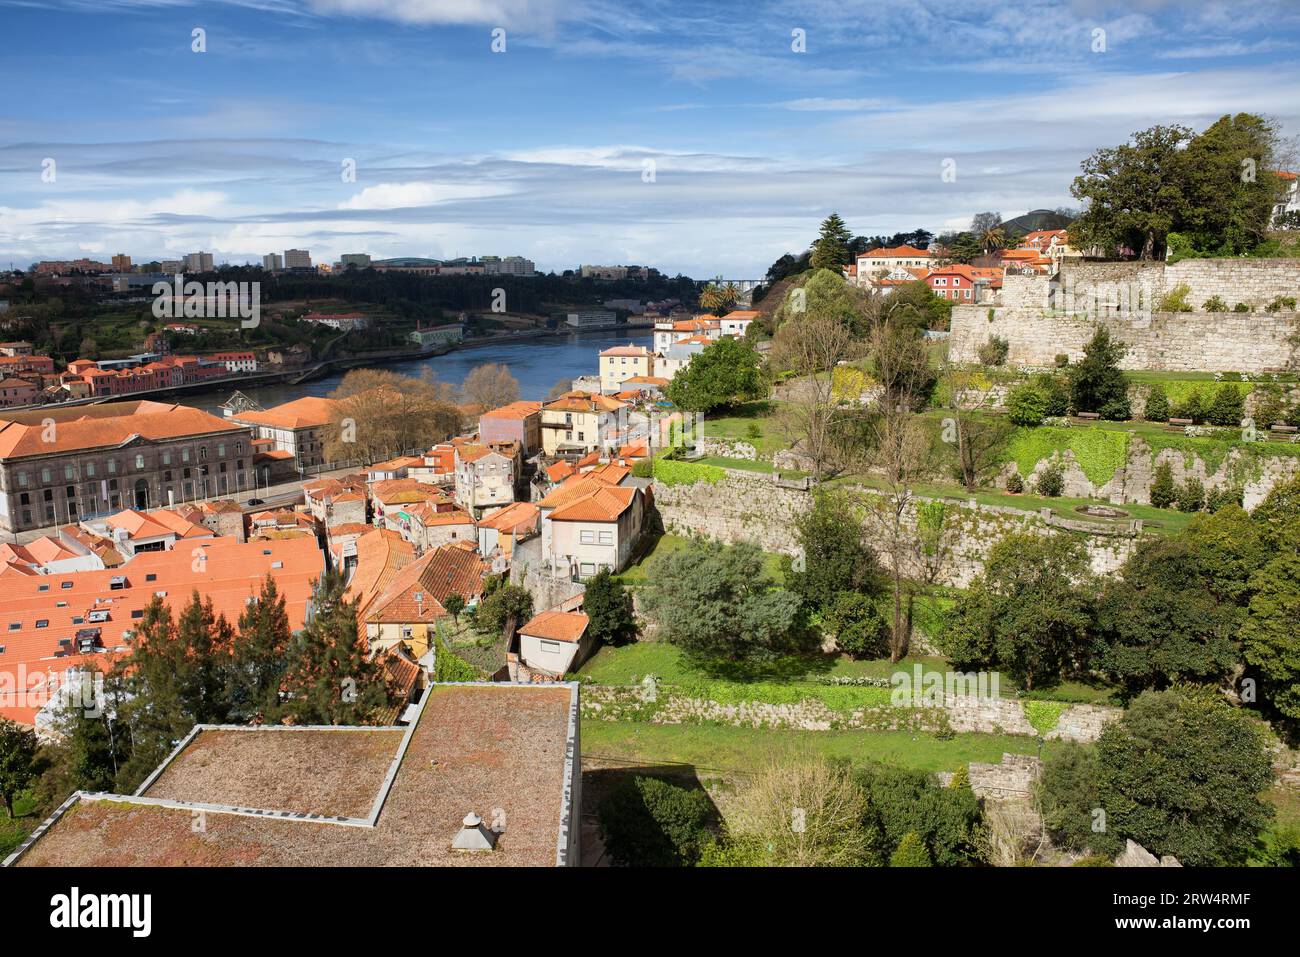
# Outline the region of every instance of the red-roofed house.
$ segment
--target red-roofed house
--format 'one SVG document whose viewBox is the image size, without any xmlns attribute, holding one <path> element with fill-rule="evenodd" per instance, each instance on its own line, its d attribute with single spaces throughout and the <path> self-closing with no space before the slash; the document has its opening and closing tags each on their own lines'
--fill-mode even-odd
<svg viewBox="0 0 1300 957">
<path fill-rule="evenodd" d="M 581 666 L 594 650 L 595 641 L 589 633 L 589 618 L 584 612 L 551 610 L 538 614 L 519 629 L 520 660 L 529 668 L 557 678 Z"/>
<path fill-rule="evenodd" d="M 627 476 L 625 471 L 579 474 L 567 480 L 537 503 L 542 515 L 542 556 L 554 574 L 578 576 L 585 579 L 604 569 L 616 572 L 622 570 L 630 559 L 643 528 L 648 501 L 646 491 L 636 486 L 619 486 L 611 483 Z"/>
</svg>

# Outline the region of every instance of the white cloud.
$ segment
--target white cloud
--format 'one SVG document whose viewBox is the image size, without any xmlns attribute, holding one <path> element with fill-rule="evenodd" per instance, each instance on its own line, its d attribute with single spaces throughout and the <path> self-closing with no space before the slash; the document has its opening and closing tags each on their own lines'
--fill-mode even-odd
<svg viewBox="0 0 1300 957">
<path fill-rule="evenodd" d="M 365 188 L 355 195 L 337 205 L 339 209 L 358 210 L 386 210 L 410 207 L 435 205 L 453 200 L 469 199 L 504 195 L 511 192 L 510 188 L 485 185 L 436 183 L 430 182 L 406 182 L 402 183 L 383 183 Z"/>
</svg>

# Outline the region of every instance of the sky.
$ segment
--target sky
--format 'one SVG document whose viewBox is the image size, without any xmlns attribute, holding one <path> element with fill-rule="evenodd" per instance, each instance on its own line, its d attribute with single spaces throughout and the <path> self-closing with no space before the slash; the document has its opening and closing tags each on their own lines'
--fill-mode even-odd
<svg viewBox="0 0 1300 957">
<path fill-rule="evenodd" d="M 1271 115 L 1289 138 L 1300 130 L 1300 3 L 1290 0 L 1219 2 L 1187 0 L 745 0 L 737 2 L 646 0 L 0 0 L 0 266 L 126 252 L 138 262 L 207 250 L 221 263 L 259 261 L 265 253 L 306 247 L 317 262 L 360 251 L 376 257 L 524 255 L 546 271 L 592 264 L 640 264 L 695 277 L 760 278 L 780 254 L 806 248 L 824 216 L 837 210 L 856 235 L 963 228 L 977 211 L 995 210 L 1010 218 L 1031 209 L 1074 205 L 1068 189 L 1083 157 L 1158 122 L 1202 128 L 1227 112 Z"/>
</svg>

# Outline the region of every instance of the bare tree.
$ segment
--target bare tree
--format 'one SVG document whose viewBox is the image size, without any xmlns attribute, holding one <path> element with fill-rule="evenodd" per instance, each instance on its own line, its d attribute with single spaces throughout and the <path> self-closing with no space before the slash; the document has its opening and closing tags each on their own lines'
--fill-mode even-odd
<svg viewBox="0 0 1300 957">
<path fill-rule="evenodd" d="M 770 362 L 776 368 L 793 371 L 801 377 L 789 390 L 777 417 L 778 429 L 792 445 L 798 445 L 811 463 L 814 480 L 821 480 L 825 474 L 838 471 L 843 461 L 834 439 L 836 419 L 846 401 L 836 394 L 835 371 L 838 365 L 857 351 L 851 332 L 842 320 L 833 316 L 811 314 L 798 321 L 783 324 L 774 338 Z"/>
<path fill-rule="evenodd" d="M 338 400 L 331 423 L 326 431 L 325 455 L 330 461 L 362 460 L 371 462 L 413 449 L 426 449 L 458 432 L 461 426 L 461 414 L 453 402 L 453 391 L 447 384 L 438 382 L 430 375 L 420 378 L 402 376 L 386 370 L 360 369 L 349 371 L 331 397 Z"/>
<path fill-rule="evenodd" d="M 519 388 L 517 380 L 504 364 L 483 364 L 473 369 L 467 376 L 462 386 L 462 391 L 468 403 L 476 407 L 480 413 L 512 403 L 519 400 Z"/>
<path fill-rule="evenodd" d="M 981 480 L 997 463 L 1001 452 L 1013 428 L 1008 420 L 989 418 L 986 394 L 979 388 L 973 371 L 950 365 L 945 369 L 943 377 L 948 390 L 947 413 L 941 428 L 941 440 L 954 451 L 962 482 L 969 491 L 977 490 Z"/>
</svg>

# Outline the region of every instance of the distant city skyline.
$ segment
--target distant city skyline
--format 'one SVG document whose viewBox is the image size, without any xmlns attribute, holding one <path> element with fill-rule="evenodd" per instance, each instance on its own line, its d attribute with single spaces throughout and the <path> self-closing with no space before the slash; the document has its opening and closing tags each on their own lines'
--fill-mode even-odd
<svg viewBox="0 0 1300 957">
<path fill-rule="evenodd" d="M 599 0 L 463 0 L 236 0 L 192 3 L 185 0 L 0 0 L 8 47 L 0 77 L 9 94 L 0 115 L 0 263 L 26 267 L 39 260 L 132 256 L 138 262 L 210 251 L 216 262 L 259 263 L 268 254 L 306 248 L 315 263 L 362 251 L 374 258 L 521 255 L 547 273 L 587 263 L 651 265 L 671 274 L 761 276 L 779 255 L 807 248 L 819 221 L 834 209 L 858 235 L 960 228 L 979 210 L 999 210 L 1007 219 L 1032 209 L 1074 205 L 1067 189 L 1084 156 L 1157 122 L 1204 127 L 1224 113 L 1248 111 L 1274 116 L 1286 137 L 1300 132 L 1300 7 L 1285 2 L 1184 4 L 1160 0 L 971 0 L 959 6 L 931 0 L 685 4 L 669 0 L 622 5 Z M 941 178 L 948 159 L 956 179 Z"/>
</svg>

